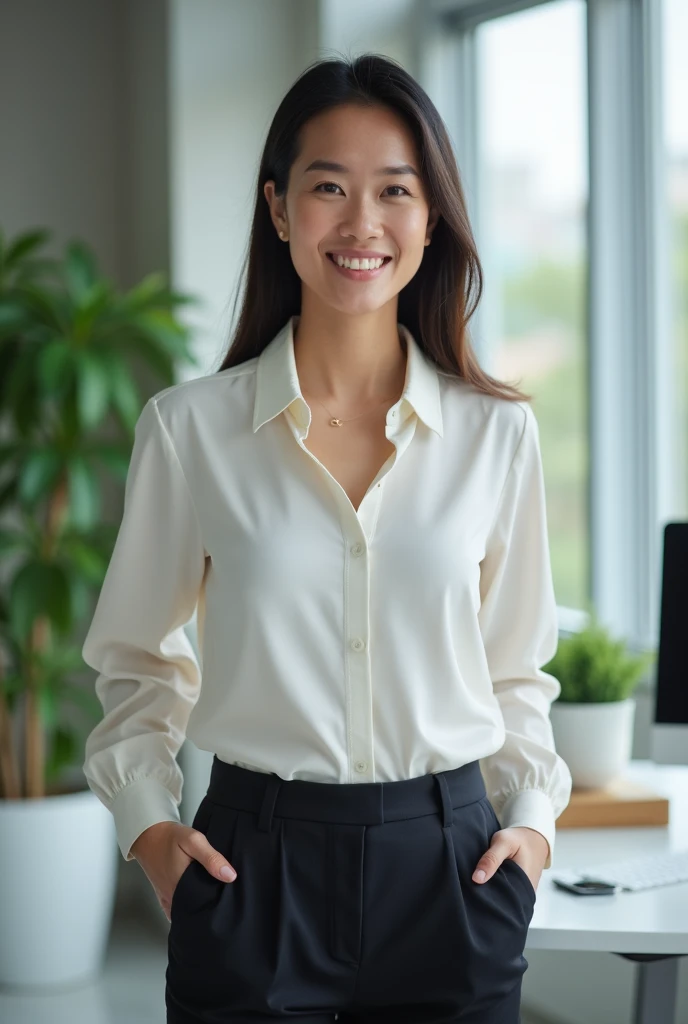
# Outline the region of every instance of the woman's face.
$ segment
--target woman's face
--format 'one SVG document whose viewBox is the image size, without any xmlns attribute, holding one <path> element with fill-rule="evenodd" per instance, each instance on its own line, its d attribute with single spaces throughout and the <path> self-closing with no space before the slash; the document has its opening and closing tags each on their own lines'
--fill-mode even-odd
<svg viewBox="0 0 688 1024">
<path fill-rule="evenodd" d="M 300 154 L 291 168 L 286 197 L 274 196 L 274 182 L 265 182 L 265 193 L 277 231 L 282 230 L 304 290 L 309 289 L 323 304 L 349 314 L 372 312 L 392 301 L 416 273 L 438 216 L 432 212 L 420 174 L 419 159 L 413 136 L 401 118 L 387 107 L 344 105 L 315 116 L 302 128 Z M 366 252 L 386 257 L 381 269 L 341 269 L 334 263 L 338 255 L 361 258 Z"/>
</svg>

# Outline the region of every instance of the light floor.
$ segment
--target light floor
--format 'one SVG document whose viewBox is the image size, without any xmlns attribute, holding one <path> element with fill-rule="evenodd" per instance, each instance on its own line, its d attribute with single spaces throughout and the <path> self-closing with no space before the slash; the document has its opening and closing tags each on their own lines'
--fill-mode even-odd
<svg viewBox="0 0 688 1024">
<path fill-rule="evenodd" d="M 4 1024 L 166 1024 L 164 1000 L 165 972 L 167 963 L 166 922 L 156 923 L 148 911 L 139 912 L 116 910 L 103 974 L 96 983 L 44 993 L 16 993 L 0 987 L 0 1021 Z M 521 1024 L 548 1024 L 540 1018 L 534 1018 L 523 1011 Z"/>
</svg>

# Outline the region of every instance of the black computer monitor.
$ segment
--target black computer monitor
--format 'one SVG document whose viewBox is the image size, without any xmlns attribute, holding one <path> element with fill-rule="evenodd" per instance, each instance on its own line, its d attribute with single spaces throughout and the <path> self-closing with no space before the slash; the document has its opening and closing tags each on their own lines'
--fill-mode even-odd
<svg viewBox="0 0 688 1024">
<path fill-rule="evenodd" d="M 672 522 L 665 525 L 663 545 L 659 643 L 656 667 L 656 691 L 654 720 L 651 730 L 651 757 L 656 763 L 673 764 L 688 764 L 688 522 Z"/>
</svg>

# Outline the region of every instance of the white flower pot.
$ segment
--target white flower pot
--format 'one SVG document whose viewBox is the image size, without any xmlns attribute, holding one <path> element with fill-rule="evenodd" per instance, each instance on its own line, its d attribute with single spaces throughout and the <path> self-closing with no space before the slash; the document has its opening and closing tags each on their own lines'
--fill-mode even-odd
<svg viewBox="0 0 688 1024">
<path fill-rule="evenodd" d="M 100 974 L 107 947 L 116 892 L 118 849 L 113 817 L 90 789 L 34 799 L 0 800 L 0 986 L 32 987 L 93 980 Z"/>
<path fill-rule="evenodd" d="M 570 769 L 574 788 L 601 788 L 623 774 L 631 759 L 636 700 L 630 697 L 622 701 L 595 703 L 572 703 L 556 701 L 551 705 L 551 718 L 556 749 Z"/>
</svg>

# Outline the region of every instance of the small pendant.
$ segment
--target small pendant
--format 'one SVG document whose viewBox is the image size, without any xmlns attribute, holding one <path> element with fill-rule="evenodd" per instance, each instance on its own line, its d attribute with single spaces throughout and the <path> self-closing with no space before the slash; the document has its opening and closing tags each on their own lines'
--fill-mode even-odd
<svg viewBox="0 0 688 1024">
<path fill-rule="evenodd" d="M 342 421 L 339 419 L 334 418 L 330 420 L 330 425 L 334 426 L 338 426 L 342 425 Z"/>
</svg>

